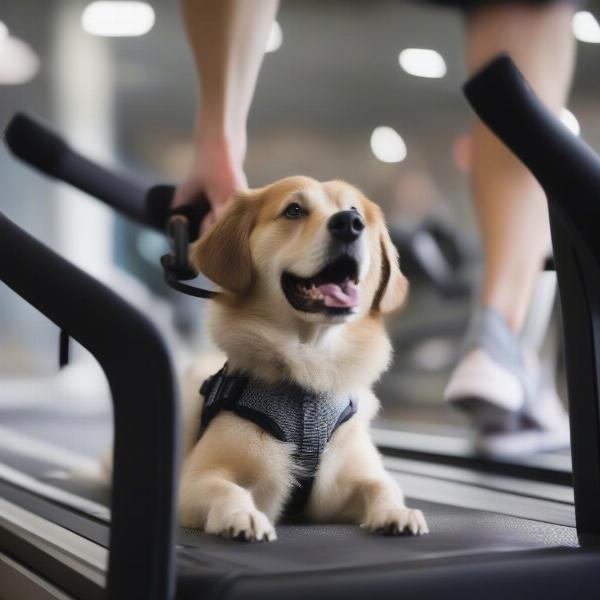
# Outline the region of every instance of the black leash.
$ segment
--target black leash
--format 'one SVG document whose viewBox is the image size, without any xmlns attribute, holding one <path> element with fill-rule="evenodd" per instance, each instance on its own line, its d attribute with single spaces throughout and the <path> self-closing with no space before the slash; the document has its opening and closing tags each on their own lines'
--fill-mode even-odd
<svg viewBox="0 0 600 600">
<path fill-rule="evenodd" d="M 198 201 L 171 210 L 166 223 L 166 234 L 170 242 L 171 252 L 160 257 L 165 282 L 172 288 L 179 292 L 195 297 L 209 299 L 216 297 L 219 293 L 213 290 L 209 290 L 183 283 L 197 277 L 198 274 L 189 261 L 189 244 L 197 239 L 200 224 L 210 210 L 210 204 L 206 198 L 202 197 Z"/>
</svg>

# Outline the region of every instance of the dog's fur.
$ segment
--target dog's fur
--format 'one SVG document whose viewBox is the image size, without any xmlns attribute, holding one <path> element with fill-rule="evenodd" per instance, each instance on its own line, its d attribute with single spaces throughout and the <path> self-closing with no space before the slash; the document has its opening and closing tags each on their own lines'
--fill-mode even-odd
<svg viewBox="0 0 600 600">
<path fill-rule="evenodd" d="M 357 522 L 372 531 L 426 533 L 428 529 L 421 511 L 406 508 L 400 488 L 384 469 L 380 457 L 369 435 L 368 426 L 379 405 L 370 387 L 390 363 L 391 346 L 384 328 L 383 315 L 402 305 L 408 286 L 398 267 L 398 256 L 388 234 L 381 209 L 355 188 L 342 181 L 319 182 L 305 177 L 291 177 L 264 188 L 240 193 L 209 233 L 192 247 L 191 258 L 196 267 L 220 286 L 224 292 L 209 307 L 208 322 L 215 342 L 226 354 L 230 371 L 243 371 L 258 379 L 273 383 L 285 378 L 319 392 L 351 395 L 358 403 L 357 415 L 339 427 L 326 447 L 305 512 L 310 521 Z M 198 381 L 193 379 L 185 392 L 184 455 L 179 494 L 179 513 L 182 526 L 200 528 L 209 533 L 251 540 L 275 540 L 274 526 L 294 485 L 293 447 L 272 437 L 258 426 L 229 412 L 218 413 L 198 442 L 197 438 L 201 399 L 198 395 Z M 326 221 L 335 213 L 354 207 L 367 224 L 359 240 L 359 305 L 345 316 L 293 309 L 282 290 L 281 277 L 285 270 L 308 279 L 327 263 L 331 237 Z M 283 214 L 290 202 L 298 202 L 308 213 L 300 219 L 286 219 Z"/>
</svg>

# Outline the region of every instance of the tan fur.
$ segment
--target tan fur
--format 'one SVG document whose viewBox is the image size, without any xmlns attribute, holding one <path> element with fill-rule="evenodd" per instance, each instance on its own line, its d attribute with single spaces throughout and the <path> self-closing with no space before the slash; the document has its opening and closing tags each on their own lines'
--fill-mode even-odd
<svg viewBox="0 0 600 600">
<path fill-rule="evenodd" d="M 380 457 L 370 438 L 368 426 L 379 405 L 370 388 L 389 364 L 392 348 L 385 331 L 382 314 L 400 307 L 406 295 L 407 283 L 399 268 L 397 253 L 389 237 L 381 210 L 355 188 L 340 180 L 321 183 L 307 177 L 292 177 L 258 190 L 242 192 L 209 233 L 190 253 L 197 267 L 223 287 L 223 294 L 210 305 L 208 318 L 212 337 L 226 355 L 231 370 L 242 370 L 255 377 L 274 383 L 284 377 L 316 391 L 350 394 L 359 401 L 357 414 L 336 431 L 325 450 L 306 512 L 308 518 L 317 521 L 357 522 L 374 531 L 426 533 L 428 528 L 420 511 L 407 508 L 397 484 L 385 471 Z M 216 417 L 197 444 L 187 443 L 180 485 L 180 519 L 182 526 L 199 527 L 210 533 L 248 539 L 275 539 L 275 524 L 294 484 L 293 449 L 253 424 L 225 411 Z M 354 206 L 365 218 L 366 228 L 361 239 L 360 303 L 352 317 L 332 317 L 295 310 L 287 301 L 280 285 L 281 272 L 288 270 L 301 277 L 310 277 L 326 264 L 329 235 L 326 224 L 331 214 Z M 196 426 L 202 403 L 196 391 L 199 381 L 192 373 L 185 398 L 185 412 Z M 280 217 L 286 206 L 292 201 L 301 203 L 311 214 L 296 221 Z"/>
<path fill-rule="evenodd" d="M 254 224 L 257 202 L 251 202 L 246 199 L 238 198 L 231 204 L 227 213 L 227 218 L 220 219 L 213 227 L 210 233 L 201 242 L 193 247 L 190 258 L 197 268 L 219 285 L 231 292 L 242 292 L 250 286 L 252 277 L 252 262 L 250 254 L 249 237 Z"/>
</svg>

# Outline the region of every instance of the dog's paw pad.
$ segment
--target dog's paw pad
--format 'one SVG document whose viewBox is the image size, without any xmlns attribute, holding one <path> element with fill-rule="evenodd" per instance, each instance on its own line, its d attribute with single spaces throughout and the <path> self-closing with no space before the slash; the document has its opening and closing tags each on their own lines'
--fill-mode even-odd
<svg viewBox="0 0 600 600">
<path fill-rule="evenodd" d="M 398 535 L 405 534 L 420 535 L 430 533 L 423 514 L 420 510 L 406 508 L 406 507 L 385 510 L 371 516 L 363 525 L 372 532 L 381 533 L 385 535 Z"/>
<path fill-rule="evenodd" d="M 274 527 L 264 513 L 255 509 L 250 510 L 242 510 L 231 512 L 220 512 L 220 514 L 209 515 L 205 532 L 240 541 L 247 541 L 251 542 L 260 541 L 273 541 L 277 539 Z"/>
</svg>

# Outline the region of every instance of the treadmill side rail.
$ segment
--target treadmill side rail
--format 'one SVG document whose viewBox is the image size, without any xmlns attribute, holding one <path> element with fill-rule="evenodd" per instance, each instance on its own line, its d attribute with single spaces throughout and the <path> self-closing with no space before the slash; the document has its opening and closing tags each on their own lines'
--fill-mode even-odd
<svg viewBox="0 0 600 600">
<path fill-rule="evenodd" d="M 502 54 L 465 84 L 465 94 L 480 118 L 517 156 L 540 182 L 547 195 L 556 268 L 560 294 L 566 358 L 576 519 L 581 541 L 589 534 L 600 534 L 600 255 L 600 237 L 597 232 L 600 221 L 600 158 L 592 149 L 568 130 L 544 105 L 535 95 L 509 57 Z"/>
<path fill-rule="evenodd" d="M 116 294 L 39 242 L 0 213 L 0 279 L 90 351 L 99 362 L 107 377 L 113 398 L 115 439 L 111 504 L 112 520 L 107 585 L 108 598 L 140 598 L 160 600 L 173 597 L 175 586 L 174 576 L 175 480 L 178 471 L 179 423 L 175 380 L 170 357 L 162 339 L 152 323 Z"/>
</svg>

